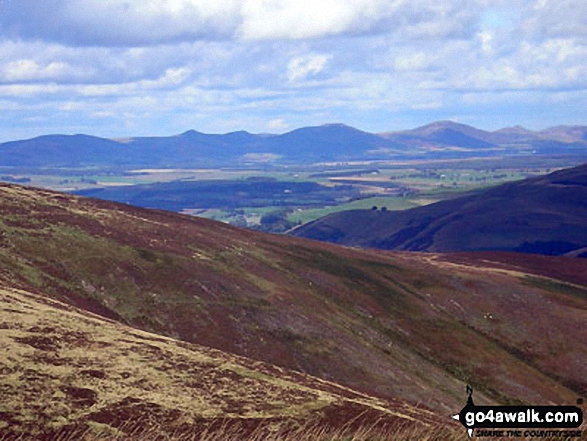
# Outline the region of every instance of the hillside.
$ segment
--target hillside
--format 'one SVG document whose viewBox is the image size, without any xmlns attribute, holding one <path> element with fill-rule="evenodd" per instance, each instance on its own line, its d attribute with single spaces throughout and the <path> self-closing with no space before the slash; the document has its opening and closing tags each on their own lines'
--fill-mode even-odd
<svg viewBox="0 0 587 441">
<path fill-rule="evenodd" d="M 8 289 L 18 289 L 60 301 L 142 329 L 290 368 L 388 399 L 395 398 L 427 406 L 444 415 L 462 406 L 464 383 L 474 385 L 478 402 L 511 402 L 565 403 L 586 392 L 587 331 L 583 325 L 585 320 L 587 283 L 560 269 L 562 265 L 540 262 L 523 267 L 478 262 L 452 261 L 443 256 L 346 249 L 329 244 L 258 233 L 207 220 L 11 185 L 0 185 L 0 285 Z M 587 261 L 580 261 L 573 274 L 587 274 Z"/>
<path fill-rule="evenodd" d="M 457 251 L 481 251 L 500 250 L 555 255 L 567 254 L 586 257 L 587 253 L 587 164 L 544 176 L 506 184 L 465 196 L 399 212 L 388 212 L 369 210 L 358 210 L 335 213 L 296 229 L 292 235 L 354 246 L 401 250 L 446 252 Z"/>
<path fill-rule="evenodd" d="M 174 136 L 138 137 L 112 140 L 86 135 L 48 135 L 30 139 L 13 141 L 0 144 L 0 166 L 7 167 L 46 168 L 73 168 L 90 167 L 113 168 L 187 168 L 210 167 L 239 167 L 271 163 L 280 165 L 303 164 L 326 162 L 366 161 L 397 159 L 440 159 L 518 155 L 526 156 L 555 155 L 587 156 L 587 127 L 556 127 L 535 132 L 520 128 L 508 128 L 491 132 L 448 121 L 439 121 L 416 129 L 377 134 L 369 133 L 341 124 L 330 124 L 314 127 L 304 127 L 279 135 L 250 133 L 241 131 L 224 134 L 206 134 L 192 130 Z"/>
<path fill-rule="evenodd" d="M 40 295 L 9 288 L 0 288 L 0 346 L 3 356 L 0 362 L 2 399 L 0 403 L 0 438 L 4 440 L 24 435 L 26 439 L 81 439 L 83 434 L 130 435 L 134 439 L 155 439 L 155 435 L 169 439 L 199 439 L 199 435 L 219 429 L 230 434 L 232 426 L 243 434 L 264 427 L 278 429 L 318 426 L 338 430 L 355 417 L 357 425 L 378 425 L 380 430 L 403 427 L 422 429 L 447 425 L 436 416 L 396 400 L 377 399 L 316 378 L 204 347 L 140 331 Z"/>
</svg>

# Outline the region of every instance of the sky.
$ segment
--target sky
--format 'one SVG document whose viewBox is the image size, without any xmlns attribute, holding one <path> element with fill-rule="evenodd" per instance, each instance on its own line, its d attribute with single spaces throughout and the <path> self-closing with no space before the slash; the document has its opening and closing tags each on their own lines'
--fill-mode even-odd
<svg viewBox="0 0 587 441">
<path fill-rule="evenodd" d="M 253 133 L 283 133 L 299 127 L 341 122 L 372 133 L 414 128 L 438 120 L 451 120 L 491 131 L 516 124 L 535 130 L 557 125 L 587 125 L 587 2 L 583 0 L 42 0 L 0 0 L 0 142 L 53 133 L 84 133 L 102 137 L 169 136 L 192 129 L 208 133 L 224 133 L 243 129 Z"/>
</svg>

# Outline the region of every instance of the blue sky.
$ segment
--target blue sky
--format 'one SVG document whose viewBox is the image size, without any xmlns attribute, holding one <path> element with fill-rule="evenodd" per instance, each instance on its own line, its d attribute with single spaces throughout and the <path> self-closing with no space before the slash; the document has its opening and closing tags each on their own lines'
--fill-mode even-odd
<svg viewBox="0 0 587 441">
<path fill-rule="evenodd" d="M 437 120 L 452 120 L 491 130 L 518 124 L 535 130 L 555 125 L 587 125 L 587 2 L 579 0 L 280 0 L 0 0 L 0 142 L 51 133 L 85 133 L 107 137 L 170 135 L 193 129 L 209 133 L 223 133 L 236 130 L 281 133 L 303 126 L 341 122 L 372 133 L 411 128 Z"/>
</svg>

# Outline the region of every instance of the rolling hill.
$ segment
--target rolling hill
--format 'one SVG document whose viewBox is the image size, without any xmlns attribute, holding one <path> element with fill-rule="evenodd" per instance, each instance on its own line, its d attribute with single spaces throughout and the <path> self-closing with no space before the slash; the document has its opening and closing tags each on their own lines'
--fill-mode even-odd
<svg viewBox="0 0 587 441">
<path fill-rule="evenodd" d="M 112 140 L 85 135 L 48 135 L 26 140 L 13 141 L 0 144 L 0 167 L 54 168 L 98 167 L 107 168 L 178 168 L 217 167 L 239 167 L 271 163 L 283 165 L 314 163 L 418 158 L 425 159 L 505 156 L 512 155 L 564 155 L 587 156 L 587 127 L 556 127 L 536 132 L 517 127 L 490 132 L 448 121 L 440 121 L 416 129 L 378 134 L 369 133 L 341 124 L 327 124 L 322 126 L 301 128 L 279 135 L 250 133 L 241 131 L 224 134 L 206 134 L 192 130 L 174 136 L 162 137 L 138 137 Z"/>
<path fill-rule="evenodd" d="M 388 212 L 373 210 L 357 210 L 336 213 L 300 227 L 291 233 L 296 236 L 332 242 L 345 245 L 386 249 L 443 252 L 466 251 L 511 251 L 555 255 L 587 256 L 587 164 L 578 167 L 558 171 L 545 176 L 505 184 L 476 193 L 401 212 Z"/>
<path fill-rule="evenodd" d="M 473 384 L 478 403 L 569 403 L 586 394 L 587 331 L 584 326 L 587 307 L 587 260 L 576 259 L 573 269 L 557 258 L 518 263 L 518 255 L 475 256 L 401 253 L 349 249 L 330 244 L 239 229 L 212 221 L 3 183 L 0 187 L 0 287 L 7 292 L 24 292 L 51 304 L 57 301 L 133 327 L 302 372 L 387 400 L 397 399 L 424 406 L 444 416 L 462 407 L 464 383 Z M 18 338 L 37 338 L 26 324 L 20 325 Z M 58 334 L 61 349 L 70 344 L 62 331 L 43 330 L 48 335 Z"/>
<path fill-rule="evenodd" d="M 0 436 L 1 440 L 16 439 L 142 439 L 202 439 L 217 431 L 226 435 L 244 435 L 256 433 L 258 439 L 277 431 L 290 431 L 304 433 L 317 426 L 325 430 L 343 430 L 349 419 L 355 419 L 356 426 L 377 426 L 382 433 L 402 427 L 423 430 L 432 427 L 440 429 L 448 424 L 437 416 L 397 400 L 378 399 L 320 379 L 198 345 L 186 343 L 138 330 L 38 294 L 5 287 L 0 289 L 0 346 L 3 356 L 0 362 L 2 399 L 0 403 Z"/>
</svg>

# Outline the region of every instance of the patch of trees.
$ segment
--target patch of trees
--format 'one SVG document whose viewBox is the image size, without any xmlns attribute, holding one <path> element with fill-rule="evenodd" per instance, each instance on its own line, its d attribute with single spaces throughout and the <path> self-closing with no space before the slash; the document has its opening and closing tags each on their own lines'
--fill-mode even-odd
<svg viewBox="0 0 587 441">
<path fill-rule="evenodd" d="M 291 210 L 278 210 L 267 213 L 260 218 L 260 224 L 258 227 L 259 230 L 267 232 L 279 233 L 283 233 L 302 223 L 300 222 L 293 222 L 288 219 L 288 214 Z"/>
</svg>

